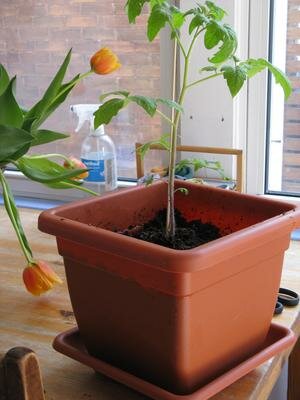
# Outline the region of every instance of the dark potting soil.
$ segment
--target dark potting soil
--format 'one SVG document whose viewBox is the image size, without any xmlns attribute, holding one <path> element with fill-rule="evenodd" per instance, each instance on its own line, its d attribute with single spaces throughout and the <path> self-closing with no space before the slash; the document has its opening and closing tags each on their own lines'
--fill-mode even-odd
<svg viewBox="0 0 300 400">
<path fill-rule="evenodd" d="M 165 209 L 158 212 L 154 218 L 142 226 L 130 227 L 121 233 L 142 240 L 161 245 L 167 247 L 180 250 L 187 250 L 198 246 L 221 237 L 221 235 L 218 227 L 209 223 L 203 223 L 199 220 L 187 221 L 178 210 L 175 211 L 176 227 L 175 239 L 167 239 L 164 234 L 165 230 L 166 214 L 166 209 Z"/>
</svg>

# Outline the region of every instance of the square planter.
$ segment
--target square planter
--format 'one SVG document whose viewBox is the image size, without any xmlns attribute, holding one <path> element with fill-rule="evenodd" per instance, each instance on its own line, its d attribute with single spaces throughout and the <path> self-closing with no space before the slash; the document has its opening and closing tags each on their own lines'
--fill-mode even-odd
<svg viewBox="0 0 300 400">
<path fill-rule="evenodd" d="M 190 393 L 239 363 L 259 350 L 264 342 L 270 326 L 280 282 L 284 252 L 289 246 L 290 234 L 299 221 L 299 211 L 294 205 L 202 185 L 179 183 L 190 191 L 188 196 L 176 192 L 176 206 L 188 220 L 200 219 L 204 222 L 211 222 L 219 227 L 223 236 L 216 240 L 190 250 L 173 250 L 120 234 L 116 232 L 147 221 L 159 210 L 166 207 L 166 183 L 160 182 L 147 187 L 139 187 L 73 203 L 43 212 L 39 219 L 39 227 L 42 231 L 56 235 L 59 253 L 63 256 L 71 300 L 81 336 L 89 353 L 115 366 L 176 394 Z"/>
</svg>

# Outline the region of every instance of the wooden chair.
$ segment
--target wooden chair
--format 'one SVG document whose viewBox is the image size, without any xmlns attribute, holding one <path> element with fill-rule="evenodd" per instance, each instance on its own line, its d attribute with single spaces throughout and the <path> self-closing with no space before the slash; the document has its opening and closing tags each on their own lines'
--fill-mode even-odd
<svg viewBox="0 0 300 400">
<path fill-rule="evenodd" d="M 30 349 L 22 347 L 15 347 L 8 351 L 0 362 L 0 400 L 45 400 L 43 385 L 38 360 L 36 354 Z"/>
<path fill-rule="evenodd" d="M 177 151 L 181 151 L 203 153 L 217 154 L 228 155 L 232 155 L 236 156 L 236 184 L 235 191 L 242 192 L 244 188 L 243 176 L 244 174 L 243 155 L 243 151 L 240 149 L 235 149 L 223 148 L 211 147 L 195 146 L 179 145 L 177 147 Z M 137 149 L 142 146 L 142 143 L 136 143 L 136 158 L 137 178 L 144 176 L 144 161 Z M 155 150 L 166 150 L 160 145 L 150 145 L 150 149 Z"/>
</svg>

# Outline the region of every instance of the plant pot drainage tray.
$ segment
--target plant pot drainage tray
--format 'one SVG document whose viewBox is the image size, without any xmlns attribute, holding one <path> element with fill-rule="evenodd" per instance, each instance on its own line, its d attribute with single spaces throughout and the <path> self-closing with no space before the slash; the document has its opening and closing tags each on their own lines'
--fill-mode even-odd
<svg viewBox="0 0 300 400">
<path fill-rule="evenodd" d="M 192 393 L 185 395 L 179 395 L 170 392 L 109 364 L 88 354 L 82 342 L 78 328 L 74 328 L 58 335 L 53 342 L 54 349 L 91 368 L 155 400 L 203 400 L 208 399 L 242 377 L 273 356 L 295 343 L 296 338 L 293 332 L 285 327 L 272 323 L 267 337 L 261 350 L 252 356 L 233 368 Z"/>
</svg>

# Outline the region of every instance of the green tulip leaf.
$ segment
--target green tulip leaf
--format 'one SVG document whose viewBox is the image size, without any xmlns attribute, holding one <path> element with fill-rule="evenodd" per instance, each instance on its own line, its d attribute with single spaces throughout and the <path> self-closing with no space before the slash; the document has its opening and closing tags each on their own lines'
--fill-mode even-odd
<svg viewBox="0 0 300 400">
<path fill-rule="evenodd" d="M 2 64 L 0 64 L 0 95 L 5 91 L 10 81 L 9 75 L 8 74 L 6 70 Z"/>
<path fill-rule="evenodd" d="M 41 183 L 45 183 L 49 184 L 58 182 L 67 179 L 73 178 L 77 176 L 86 171 L 86 169 L 67 169 L 60 165 L 46 158 L 40 158 L 32 156 L 24 156 L 18 160 L 15 164 L 19 169 L 22 173 L 30 179 Z"/>
<path fill-rule="evenodd" d="M 59 90 L 56 97 L 52 100 L 48 106 L 41 115 L 41 116 L 34 121 L 32 125 L 32 129 L 36 130 L 59 106 L 63 103 L 76 84 L 78 80 L 79 75 L 76 75 L 71 81 L 67 83 L 62 85 Z"/>
<path fill-rule="evenodd" d="M 52 189 L 75 189 L 81 186 L 83 182 L 72 180 L 71 180 L 66 179 L 59 182 L 49 183 L 42 183 L 46 186 Z"/>
<path fill-rule="evenodd" d="M 7 125 L 18 128 L 22 127 L 23 119 L 23 114 L 17 102 L 13 93 L 16 77 L 13 77 L 6 88 L 0 97 L 0 125 Z"/>
<path fill-rule="evenodd" d="M 0 144 L 1 142 L 0 151 L 0 163 L 5 163 L 17 159 L 26 153 L 30 147 L 33 136 L 29 133 L 21 129 L 9 126 L 4 125 L 0 125 Z"/>
<path fill-rule="evenodd" d="M 18 210 L 16 206 L 15 200 L 11 190 L 7 182 L 2 174 L 1 175 L 1 183 L 3 187 L 3 195 L 4 205 L 10 217 L 10 213 L 12 213 L 20 235 L 22 239 L 22 241 L 26 249 L 31 256 L 32 256 L 32 252 L 24 231 L 23 228 Z"/>
<path fill-rule="evenodd" d="M 50 105 L 56 98 L 59 94 L 62 88 L 62 83 L 64 78 L 70 61 L 72 49 L 71 49 L 66 56 L 58 71 L 45 92 L 41 100 L 36 103 L 28 112 L 26 116 L 25 120 L 34 118 L 40 121 L 39 126 L 49 115 L 49 109 Z M 56 103 L 57 106 L 63 102 L 66 96 L 59 99 L 62 101 Z M 42 117 L 45 113 L 47 116 Z M 37 128 L 37 125 L 34 127 Z M 55 107 L 52 111 L 54 111 Z"/>
<path fill-rule="evenodd" d="M 34 137 L 33 142 L 32 140 L 31 146 L 35 146 L 52 142 L 58 140 L 64 139 L 68 137 L 69 137 L 69 135 L 49 130 L 39 130 L 37 131 L 33 131 L 32 134 Z"/>
</svg>

